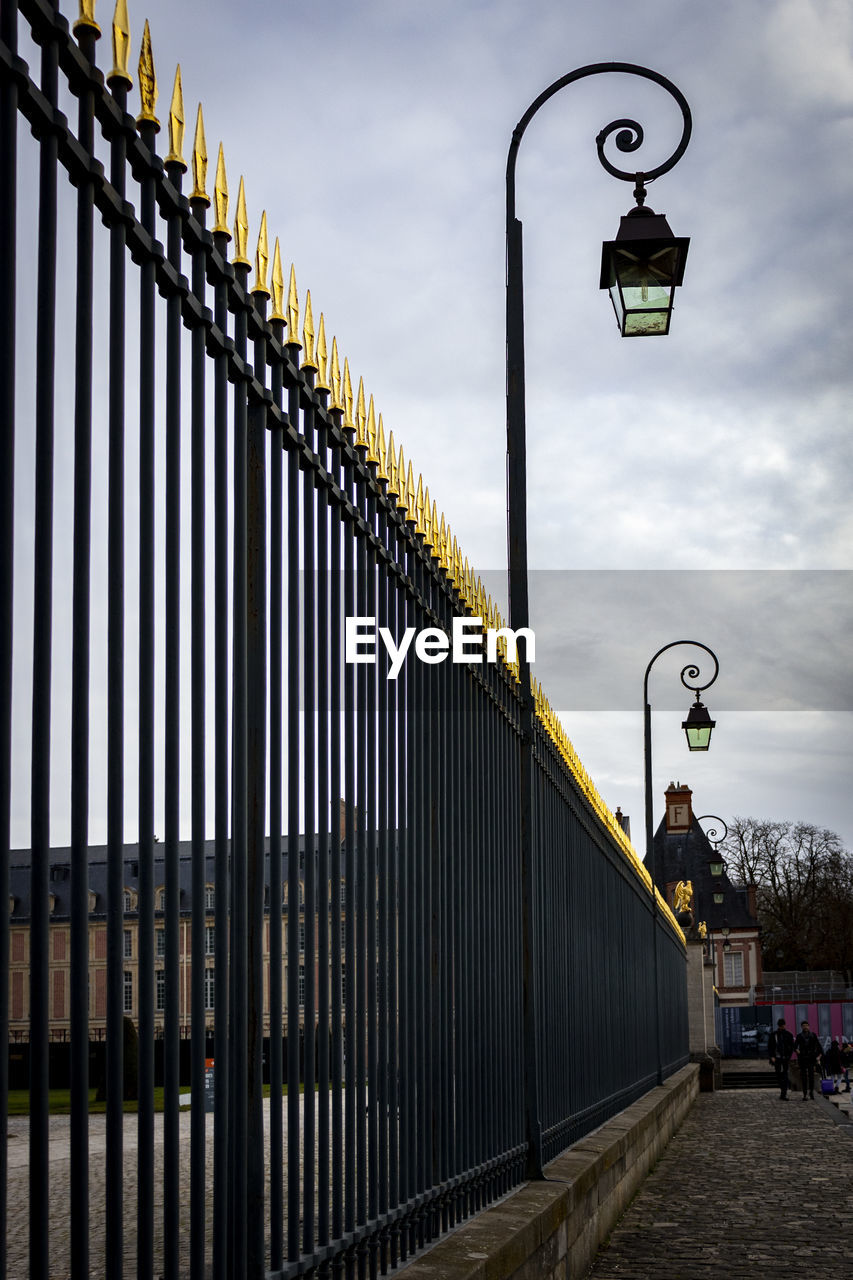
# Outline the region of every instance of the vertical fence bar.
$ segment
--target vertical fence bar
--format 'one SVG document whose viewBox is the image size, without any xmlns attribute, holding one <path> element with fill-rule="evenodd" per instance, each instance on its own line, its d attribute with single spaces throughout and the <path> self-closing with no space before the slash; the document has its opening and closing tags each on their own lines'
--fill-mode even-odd
<svg viewBox="0 0 853 1280">
<path fill-rule="evenodd" d="M 345 1029 L 344 1199 L 344 1230 L 348 1235 L 354 1232 L 356 1224 L 356 1138 L 357 1028 L 356 1013 L 358 1008 L 356 962 L 356 838 L 354 804 L 355 788 L 355 680 L 352 664 L 346 664 L 344 670 L 343 743 L 344 750 L 345 856 L 344 886 L 345 902 L 344 922 L 345 938 L 345 1001 L 344 1005 Z M 356 545 L 352 519 L 346 522 L 342 541 L 343 567 L 343 610 L 345 619 L 356 616 L 354 560 Z M 342 448 L 342 486 L 349 497 L 353 492 L 349 450 Z M 347 1255 L 347 1280 L 352 1274 L 351 1258 Z"/>
<path fill-rule="evenodd" d="M 342 542 L 343 512 L 338 504 L 331 509 L 329 564 L 329 647 L 330 795 L 332 807 L 331 821 L 330 892 L 331 925 L 330 932 L 331 962 L 331 1128 L 332 1144 L 331 1167 L 331 1238 L 337 1241 L 343 1233 L 344 1225 L 343 1081 L 344 1032 L 343 1028 L 341 902 L 342 867 L 341 851 L 342 829 L 342 671 L 341 662 L 342 600 Z M 333 408 L 330 413 L 333 425 L 330 443 L 330 465 L 333 482 L 339 485 L 341 480 L 340 411 Z M 337 1277 L 341 1274 L 342 1262 L 338 1254 L 333 1273 Z"/>
<path fill-rule="evenodd" d="M 89 1116 L 88 1112 L 89 1056 L 88 991 L 89 983 L 88 856 L 90 595 L 92 361 L 93 294 L 93 227 L 94 193 L 92 182 L 82 182 L 78 188 L 74 435 L 75 433 L 72 638 L 71 778 L 71 883 L 70 972 L 71 1093 L 70 1156 L 75 1175 L 71 1182 L 71 1267 L 74 1280 L 89 1277 Z M 94 146 L 94 90 L 90 83 L 79 90 L 78 139 L 85 152 L 92 154 Z M 100 33 L 95 24 L 81 18 L 73 28 L 83 55 L 93 63 L 95 43 Z"/>
<path fill-rule="evenodd" d="M 163 1192 L 164 1274 L 167 1280 L 177 1280 L 180 1263 L 180 1124 L 179 1101 L 180 1077 L 180 976 L 181 972 L 180 903 L 180 679 L 181 573 L 180 550 L 181 518 L 181 298 L 172 292 L 166 300 L 165 531 L 165 687 L 164 710 L 165 732 L 164 769 L 165 822 L 164 867 L 165 904 L 164 1119 Z M 170 207 L 167 218 L 167 251 L 170 264 L 180 273 L 182 262 L 182 218 L 178 206 Z M 179 197 L 185 163 L 171 155 L 166 158 L 166 174 Z"/>
<path fill-rule="evenodd" d="M 107 709 L 108 794 L 107 799 L 107 1133 L 106 1156 L 106 1273 L 120 1280 L 123 1269 L 123 1112 L 124 1078 L 123 1029 L 124 1008 L 123 933 L 124 829 L 124 529 L 126 233 L 124 224 L 118 221 L 110 227 L 109 308 L 110 327 L 109 350 L 108 634 Z M 127 157 L 127 137 L 124 124 L 111 139 L 111 182 L 119 197 L 124 198 Z M 108 78 L 115 102 L 124 117 L 130 78 L 113 72 Z"/>
<path fill-rule="evenodd" d="M 10 887 L 12 698 L 15 429 L 16 287 L 16 253 L 18 89 L 12 75 L 0 79 L 0 186 L 5 196 L 0 202 L 0 417 L 5 425 L 0 434 L 0 902 L 8 904 Z M 9 981 L 0 982 L 0 1121 L 0 1134 L 8 1132 L 9 1041 Z M 0 1274 L 6 1275 L 8 1206 L 7 1199 L 7 1145 L 0 1141 Z M 0 37 L 14 58 L 17 53 L 17 7 L 8 2 L 0 8 Z M 10 946 L 9 911 L 0 911 L 0 973 L 9 973 Z"/>
<path fill-rule="evenodd" d="M 305 846 L 304 867 L 304 949 L 301 959 L 304 974 L 302 1019 L 304 1028 L 302 1206 L 302 1250 L 307 1255 L 313 1253 L 315 1238 L 315 1174 L 316 1107 L 315 1088 L 315 924 L 316 900 L 315 791 L 317 768 L 315 718 L 317 714 L 315 600 L 316 594 L 314 477 L 307 468 L 303 475 L 303 561 L 302 696 L 304 775 L 303 785 Z M 316 369 L 313 350 L 313 332 L 309 332 L 310 294 L 306 309 L 302 373 L 307 387 L 312 387 Z M 303 436 L 310 450 L 315 446 L 314 408 L 307 404 L 303 411 Z"/>
<path fill-rule="evenodd" d="M 262 1280 L 264 1273 L 265 1144 L 263 1114 L 263 1066 L 264 1010 L 263 955 L 265 875 L 267 656 L 266 435 L 266 403 L 253 391 L 249 405 L 247 476 L 247 612 L 248 810 L 247 927 L 248 977 L 248 1163 L 247 1280 Z M 253 355 L 255 378 L 266 389 L 266 341 L 260 324 L 256 330 Z M 264 320 L 267 294 L 264 280 L 259 280 L 252 292 L 256 320 Z"/>
<path fill-rule="evenodd" d="M 331 913 L 334 909 L 334 891 L 330 879 L 330 828 L 333 834 L 334 817 L 330 815 L 330 697 L 329 651 L 330 645 L 329 503 L 327 482 L 324 478 L 317 487 L 317 678 L 316 701 L 318 722 L 317 763 L 318 861 L 317 865 L 318 1037 L 317 1073 L 318 1091 L 317 1125 L 318 1159 L 317 1245 L 321 1250 L 330 1242 L 330 1020 L 331 1014 L 330 987 L 332 967 L 330 951 Z M 325 334 L 322 318 L 318 351 L 319 367 L 316 386 L 322 408 L 327 404 Z M 324 418 L 321 414 L 317 421 L 317 452 L 323 469 L 329 468 L 328 431 Z M 325 1261 L 318 1273 L 325 1280 L 331 1272 Z"/>
<path fill-rule="evenodd" d="M 367 1161 L 365 1169 L 367 1185 L 367 1218 L 375 1222 L 378 1212 L 378 1137 L 381 1127 L 380 1106 L 383 1101 L 378 1087 L 377 1024 L 377 939 L 376 916 L 377 884 L 377 808 L 376 804 L 377 710 L 377 693 L 378 663 L 364 667 L 366 737 L 364 756 L 364 808 L 366 835 L 365 859 L 360 862 L 365 888 L 365 996 L 365 1074 L 367 1089 L 365 1116 L 367 1123 Z M 365 541 L 365 612 L 368 617 L 376 618 L 376 555 L 373 546 Z M 367 522 L 372 532 L 375 528 L 376 505 L 369 479 L 365 484 L 365 506 Z M 370 1275 L 375 1275 L 376 1257 L 376 1240 L 372 1235 L 368 1262 Z M 367 450 L 362 446 L 360 453 L 363 467 Z"/>
<path fill-rule="evenodd" d="M 367 743 L 369 712 L 367 700 L 367 672 L 363 664 L 356 668 L 354 742 L 355 764 L 355 819 L 354 918 L 350 924 L 348 911 L 347 936 L 355 936 L 355 983 L 351 1002 L 348 998 L 348 1024 L 351 1018 L 355 1025 L 355 1057 L 348 1065 L 348 1098 L 354 1075 L 355 1119 L 356 1225 L 363 1226 L 368 1217 L 367 1066 L 367 985 L 374 963 L 367 950 Z M 367 546 L 362 530 L 355 528 L 355 610 L 358 616 L 367 616 Z M 357 460 L 353 468 L 355 505 L 360 515 L 364 516 L 366 501 L 365 484 Z M 362 1234 L 356 1246 L 359 1280 L 365 1276 L 366 1245 Z"/>
<path fill-rule="evenodd" d="M 37 307 L 36 443 L 31 796 L 30 967 L 30 1156 L 29 1179 L 30 1223 L 30 1275 L 36 1278 L 49 1275 L 49 1235 L 44 1229 L 49 1203 L 49 914 L 51 698 L 55 362 L 56 342 L 57 134 L 50 133 L 40 141 Z M 48 102 L 56 106 L 58 85 L 57 43 L 48 37 L 42 47 L 41 88 Z M 4 1037 L 0 1051 L 8 1057 L 8 1042 Z M 11 418 L 6 418 L 4 429 L 11 434 Z M 8 986 L 3 967 L 3 986 Z"/>
<path fill-rule="evenodd" d="M 232 757 L 231 959 L 229 1085 L 229 1167 L 232 1183 L 229 1217 L 231 1249 L 230 1275 L 244 1275 L 247 1269 L 248 1159 L 248 895 L 247 874 L 248 842 L 248 670 L 247 628 L 248 591 L 247 574 L 248 542 L 248 390 L 242 378 L 234 384 L 233 463 L 233 570 Z M 245 296 L 251 263 L 240 256 L 241 245 L 233 263 L 237 284 L 244 296 L 235 304 L 234 345 L 236 355 L 244 360 L 247 356 L 249 303 Z"/>
<path fill-rule="evenodd" d="M 378 740 L 375 755 L 378 792 L 376 803 L 377 863 L 376 877 L 377 921 L 377 1002 L 378 1018 L 375 1074 L 371 1086 L 378 1103 L 378 1213 L 382 1218 L 389 1212 L 389 1160 L 396 1117 L 390 1101 L 394 1075 L 389 1037 L 390 1026 L 388 1008 L 390 948 L 389 935 L 389 901 L 388 896 L 390 836 L 389 825 L 389 728 L 388 723 L 389 681 L 384 670 L 377 671 L 377 718 Z M 377 581 L 377 625 L 382 629 L 388 627 L 388 566 L 383 558 L 379 558 L 375 572 Z M 382 490 L 377 503 L 378 535 L 381 546 L 386 549 L 388 536 L 386 500 Z M 378 1264 L 382 1275 L 387 1273 L 390 1232 L 385 1226 L 381 1231 Z M 374 463 L 372 470 L 378 480 L 379 470 Z"/>
<path fill-rule="evenodd" d="M 230 1072 L 229 1039 L 230 1018 L 229 997 L 230 860 L 229 833 L 230 805 L 229 764 L 228 593 L 229 553 L 228 526 L 228 379 L 227 356 L 218 353 L 214 361 L 214 463 L 213 474 L 214 556 L 214 878 L 215 889 L 214 990 L 214 1108 L 212 1250 L 213 1280 L 226 1280 L 229 1273 L 229 1126 Z M 228 309 L 227 302 L 229 273 L 233 270 L 227 262 L 227 245 L 230 234 L 218 216 L 214 228 L 214 324 L 223 337 L 227 334 Z"/>
<path fill-rule="evenodd" d="M 298 991 L 300 879 L 299 875 L 300 781 L 300 698 L 299 665 L 293 658 L 300 650 L 300 612 L 299 461 L 296 449 L 288 450 L 287 529 L 288 577 L 287 649 L 289 654 L 287 688 L 287 741 L 288 761 L 287 800 L 288 862 L 286 1022 L 287 1030 L 287 1257 L 289 1262 L 298 1259 L 300 1250 L 300 1183 L 301 1163 L 299 1109 L 300 1057 L 300 1033 Z M 299 388 L 292 376 L 288 378 L 288 411 L 291 428 L 298 432 L 300 428 Z M 285 349 L 290 360 L 295 364 L 300 343 L 291 326 Z"/>
<path fill-rule="evenodd" d="M 283 1041 L 282 937 L 283 915 L 282 851 L 282 697 L 283 625 L 282 621 L 283 555 L 283 431 L 273 417 L 271 425 L 270 498 L 269 706 L 270 740 L 269 749 L 270 795 L 269 970 L 270 1084 L 270 1265 L 272 1269 L 280 1268 L 284 1262 L 283 1231 Z M 282 359 L 274 354 L 271 365 L 271 392 L 274 405 L 281 408 L 283 403 Z M 284 323 L 274 311 L 270 326 L 276 342 L 280 347 L 284 334 Z"/>
<path fill-rule="evenodd" d="M 154 1202 L 154 1012 L 156 999 L 154 969 L 154 869 L 155 739 L 155 390 L 156 386 L 155 263 L 147 256 L 140 267 L 139 430 L 139 843 L 138 913 L 139 1028 L 137 1224 L 137 1280 L 146 1280 L 153 1274 Z M 153 236 L 156 223 L 154 165 L 147 167 L 140 181 L 140 216 L 143 227 Z M 140 134 L 153 162 L 158 123 L 144 118 L 139 123 Z"/>
<path fill-rule="evenodd" d="M 191 449 L 190 610 L 191 831 L 191 1005 L 190 1232 L 190 1272 L 192 1280 L 204 1280 L 206 1227 L 206 1119 L 205 1114 L 206 1002 L 206 809 L 205 765 L 206 761 L 205 668 L 206 617 L 205 596 L 206 559 L 205 546 L 206 331 L 201 324 L 194 325 L 191 336 Z M 201 238 L 193 247 L 191 287 L 194 296 L 203 306 L 206 299 L 207 241 Z M 190 201 L 191 212 L 203 231 L 209 202 L 198 172 Z"/>
</svg>

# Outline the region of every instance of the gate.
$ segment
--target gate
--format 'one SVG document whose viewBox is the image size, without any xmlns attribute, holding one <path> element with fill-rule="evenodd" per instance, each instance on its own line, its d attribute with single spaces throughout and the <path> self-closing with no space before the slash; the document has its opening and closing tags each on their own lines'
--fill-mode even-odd
<svg viewBox="0 0 853 1280">
<path fill-rule="evenodd" d="M 0 878 L 11 908 L 0 916 L 0 1023 L 7 1045 L 28 1044 L 28 1119 L 8 1118 L 10 1053 L 0 1061 L 1 1273 L 219 1277 L 372 1276 L 390 1269 L 524 1178 L 532 1144 L 548 1160 L 686 1061 L 685 941 L 619 825 L 596 793 L 540 688 L 535 691 L 533 901 L 523 904 L 519 861 L 520 696 L 510 636 L 499 635 L 493 662 L 482 634 L 502 621 L 425 487 L 313 312 L 261 220 L 252 254 L 242 179 L 233 216 L 221 147 L 211 189 L 200 106 L 190 154 L 179 71 L 163 136 L 155 115 L 157 75 L 146 26 L 133 116 L 126 3 L 115 6 L 113 71 L 97 69 L 94 0 L 84 0 L 72 31 L 52 0 L 4 0 L 0 22 L 0 521 Z M 470 619 L 468 661 L 431 664 L 409 657 L 393 679 L 380 649 L 376 663 L 346 661 L 357 617 L 367 638 L 432 627 L 446 646 L 458 618 Z M 56 1150 L 48 1067 L 60 1020 L 71 1094 L 67 1159 Z M 89 1075 L 92 1042 L 104 1052 L 104 1116 Z M 29 1155 L 11 1166 L 6 1127 L 18 1125 Z M 136 1100 L 125 1113 L 126 1058 L 137 1053 Z M 204 1114 L 208 1058 L 214 1060 L 213 1115 Z M 659 931 L 659 990 L 650 962 Z"/>
</svg>

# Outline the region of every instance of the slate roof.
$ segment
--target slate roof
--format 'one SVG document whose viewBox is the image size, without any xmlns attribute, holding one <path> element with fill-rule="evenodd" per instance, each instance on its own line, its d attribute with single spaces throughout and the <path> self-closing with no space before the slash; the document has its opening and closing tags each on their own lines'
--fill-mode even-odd
<svg viewBox="0 0 853 1280">
<path fill-rule="evenodd" d="M 50 850 L 50 892 L 56 897 L 51 919 L 70 917 L 71 869 L 71 848 L 58 847 Z M 10 919 L 12 923 L 30 918 L 30 850 L 12 850 L 10 857 L 10 893 L 15 900 Z M 89 847 L 89 891 L 96 894 L 94 909 L 90 914 L 94 919 L 106 915 L 107 869 L 107 846 Z M 191 841 L 179 841 L 179 863 L 180 913 L 190 912 L 193 906 Z M 139 884 L 139 845 L 125 845 L 123 887 L 137 891 Z M 165 883 L 165 846 L 158 842 L 155 846 L 153 880 L 155 889 Z M 215 881 L 215 842 L 209 839 L 205 844 L 205 882 L 211 884 Z M 287 839 L 283 837 L 282 878 L 286 884 L 288 873 Z M 267 839 L 264 875 L 266 886 L 270 878 L 269 842 Z M 304 863 L 304 836 L 300 836 L 300 865 Z"/>
<path fill-rule="evenodd" d="M 750 913 L 747 889 L 733 884 L 725 874 L 720 878 L 710 876 L 710 862 L 720 859 L 695 817 L 689 832 L 673 833 L 667 832 L 665 819 L 661 821 L 654 838 L 658 887 L 665 896 L 667 885 L 680 881 L 692 881 L 694 896 L 694 920 L 705 922 L 710 932 L 718 931 L 724 924 L 731 928 L 758 928 L 758 920 Z M 723 891 L 724 900 L 720 905 L 713 902 L 714 891 Z"/>
</svg>

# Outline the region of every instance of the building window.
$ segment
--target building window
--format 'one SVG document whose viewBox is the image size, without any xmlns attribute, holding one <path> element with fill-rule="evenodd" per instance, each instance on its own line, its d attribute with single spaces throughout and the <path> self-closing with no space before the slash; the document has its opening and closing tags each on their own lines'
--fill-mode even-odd
<svg viewBox="0 0 853 1280">
<path fill-rule="evenodd" d="M 125 1014 L 132 1014 L 133 1010 L 133 975 L 131 971 L 124 971 L 123 1010 Z"/>
<path fill-rule="evenodd" d="M 214 956 L 215 946 L 215 926 L 205 926 L 205 955 L 210 956 Z"/>
<path fill-rule="evenodd" d="M 729 987 L 738 987 L 744 985 L 743 968 L 743 952 L 733 951 L 724 953 L 724 986 Z"/>
<path fill-rule="evenodd" d="M 300 1008 L 304 1008 L 305 1000 L 305 965 L 300 963 L 298 970 L 298 1003 Z"/>
<path fill-rule="evenodd" d="M 124 929 L 124 948 L 123 953 L 125 958 L 131 958 L 133 954 L 132 941 L 132 931 L 129 929 Z"/>
<path fill-rule="evenodd" d="M 205 888 L 205 911 L 213 911 L 215 906 L 215 891 L 213 886 L 207 885 Z"/>
<path fill-rule="evenodd" d="M 165 957 L 166 946 L 165 945 L 165 931 L 163 928 L 155 929 L 156 955 L 159 959 Z"/>
<path fill-rule="evenodd" d="M 305 924 L 304 920 L 300 920 L 298 928 L 298 942 L 300 954 L 304 954 L 305 948 Z"/>
<path fill-rule="evenodd" d="M 343 1009 L 346 1005 L 346 966 L 343 962 L 341 965 L 341 1005 Z"/>
<path fill-rule="evenodd" d="M 210 967 L 205 969 L 204 984 L 204 1007 L 206 1011 L 212 1011 L 214 1007 L 215 983 L 215 972 L 214 968 Z"/>
<path fill-rule="evenodd" d="M 163 969 L 159 969 L 155 971 L 155 1007 L 156 1011 L 161 1012 L 165 1010 L 165 973 Z"/>
<path fill-rule="evenodd" d="M 165 911 L 166 895 L 165 887 L 162 887 L 157 890 L 156 897 L 156 909 L 159 911 Z"/>
<path fill-rule="evenodd" d="M 134 910 L 133 896 L 130 890 L 126 889 L 123 892 L 123 911 L 127 913 Z"/>
</svg>

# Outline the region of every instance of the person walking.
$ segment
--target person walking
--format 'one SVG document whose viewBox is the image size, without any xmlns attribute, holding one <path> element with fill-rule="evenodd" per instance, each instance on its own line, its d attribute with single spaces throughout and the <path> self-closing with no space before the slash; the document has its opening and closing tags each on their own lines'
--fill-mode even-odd
<svg viewBox="0 0 853 1280">
<path fill-rule="evenodd" d="M 777 1022 L 777 1029 L 769 1036 L 769 1059 L 775 1070 L 780 1089 L 780 1100 L 788 1100 L 788 1087 L 789 1083 L 788 1070 L 789 1064 L 794 1048 L 794 1037 L 786 1028 L 786 1022 L 784 1018 L 779 1018 Z"/>
<path fill-rule="evenodd" d="M 814 1089 L 815 1065 L 823 1056 L 821 1046 L 817 1036 L 811 1031 L 807 1020 L 802 1020 L 801 1029 L 794 1043 L 794 1052 L 797 1056 L 803 1100 L 809 1099 L 814 1101 Z"/>
</svg>

